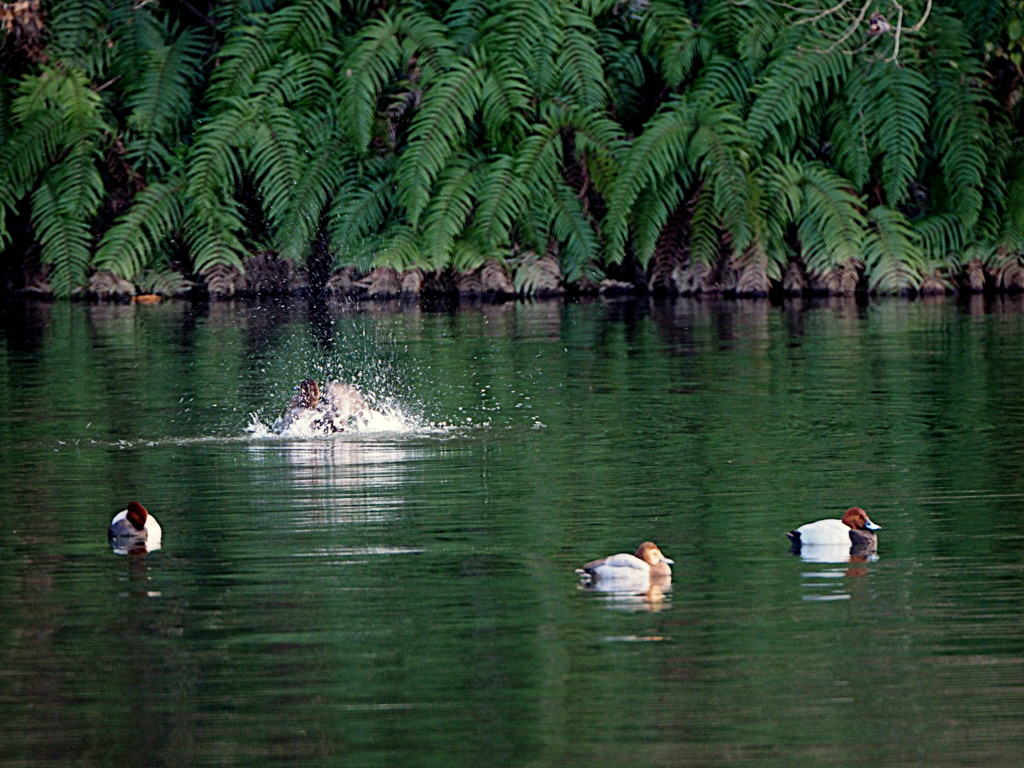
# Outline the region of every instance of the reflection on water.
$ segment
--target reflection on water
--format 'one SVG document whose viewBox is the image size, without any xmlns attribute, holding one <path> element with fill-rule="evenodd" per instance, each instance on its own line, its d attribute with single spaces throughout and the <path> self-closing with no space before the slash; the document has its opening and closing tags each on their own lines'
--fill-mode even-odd
<svg viewBox="0 0 1024 768">
<path fill-rule="evenodd" d="M 580 590 L 600 596 L 602 604 L 610 609 L 629 612 L 638 611 L 659 611 L 669 607 L 672 585 L 671 577 L 650 577 L 644 589 L 625 589 L 617 584 L 600 581 L 580 584 Z"/>
<path fill-rule="evenodd" d="M 0 765 L 444 766 L 723 765 L 1016 765 L 1024 743 L 1019 694 L 1024 682 L 1024 489 L 1020 469 L 1024 432 L 1024 319 L 1020 299 L 964 302 L 620 302 L 511 304 L 452 313 L 374 305 L 245 304 L 128 306 L 32 305 L 0 309 Z M 247 433 L 250 417 L 273 424 L 297 379 L 343 378 L 416 416 L 414 423 L 316 440 Z M 676 561 L 672 584 L 624 595 L 578 589 L 573 567 L 593 553 L 649 538 L 663 544 Z M 886 521 L 878 555 L 788 550 L 787 525 L 854 502 Z M 161 551 L 113 556 L 104 535 L 111 515 L 130 497 L 144 502 L 164 528 Z"/>
</svg>

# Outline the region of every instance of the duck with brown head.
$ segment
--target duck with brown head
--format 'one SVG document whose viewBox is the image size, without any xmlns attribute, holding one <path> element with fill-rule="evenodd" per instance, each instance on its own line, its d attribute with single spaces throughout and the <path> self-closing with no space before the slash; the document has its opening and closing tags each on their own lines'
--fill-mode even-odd
<svg viewBox="0 0 1024 768">
<path fill-rule="evenodd" d="M 792 543 L 793 549 L 798 551 L 802 546 L 829 545 L 844 545 L 860 549 L 867 548 L 874 549 L 877 545 L 877 532 L 881 527 L 870 520 L 866 512 L 861 507 L 851 507 L 846 511 L 841 519 L 825 519 L 803 525 L 786 534 Z"/>
<path fill-rule="evenodd" d="M 620 553 L 589 562 L 576 571 L 584 585 L 591 586 L 601 583 L 625 590 L 638 589 L 642 591 L 648 588 L 652 579 L 670 581 L 672 572 L 670 566 L 675 562 L 664 556 L 657 545 L 648 541 L 641 544 L 634 554 Z"/>
<path fill-rule="evenodd" d="M 154 551 L 161 548 L 162 532 L 161 526 L 142 504 L 132 500 L 126 508 L 114 516 L 108 528 L 108 539 L 112 547 L 117 552 L 132 550 L 140 545 L 144 545 L 147 551 Z"/>
<path fill-rule="evenodd" d="M 299 383 L 284 415 L 274 423 L 273 431 L 279 434 L 323 434 L 328 435 L 349 430 L 357 426 L 369 407 L 361 394 L 354 386 L 335 380 L 324 385 L 322 390 L 314 379 L 304 379 Z"/>
</svg>

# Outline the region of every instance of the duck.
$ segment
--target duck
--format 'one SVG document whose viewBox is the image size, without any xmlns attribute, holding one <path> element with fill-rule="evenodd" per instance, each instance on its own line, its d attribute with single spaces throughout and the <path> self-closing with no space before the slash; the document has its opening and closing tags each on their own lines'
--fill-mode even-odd
<svg viewBox="0 0 1024 768">
<path fill-rule="evenodd" d="M 657 545 L 650 541 L 645 541 L 638 548 L 634 554 L 620 553 L 588 562 L 576 571 L 584 585 L 595 587 L 599 584 L 627 590 L 636 589 L 642 591 L 648 590 L 652 578 L 667 581 L 671 579 L 673 560 L 665 557 Z"/>
<path fill-rule="evenodd" d="M 275 433 L 302 431 L 330 434 L 346 431 L 356 426 L 365 416 L 368 406 L 362 395 L 354 386 L 335 380 L 330 381 L 321 389 L 314 379 L 306 378 L 299 383 L 283 417 L 277 420 L 272 428 Z"/>
<path fill-rule="evenodd" d="M 114 516 L 108 528 L 108 539 L 116 550 L 122 550 L 126 551 L 135 549 L 137 545 L 144 544 L 147 551 L 155 551 L 161 547 L 162 529 L 155 517 L 151 515 L 143 505 L 135 501 L 130 501 L 126 508 Z"/>
<path fill-rule="evenodd" d="M 877 544 L 877 533 L 882 528 L 870 520 L 865 510 L 859 507 L 851 507 L 846 511 L 841 519 L 825 519 L 803 525 L 786 533 L 795 549 L 810 545 L 842 545 L 862 548 L 867 547 L 874 548 Z"/>
</svg>

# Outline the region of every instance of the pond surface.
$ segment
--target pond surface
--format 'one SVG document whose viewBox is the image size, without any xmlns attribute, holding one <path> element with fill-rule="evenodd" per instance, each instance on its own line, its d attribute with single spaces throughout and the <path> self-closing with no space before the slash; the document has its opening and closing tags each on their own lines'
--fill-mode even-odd
<svg viewBox="0 0 1024 768">
<path fill-rule="evenodd" d="M 1024 744 L 1024 320 L 1021 302 L 896 301 L 777 305 L 754 301 L 537 303 L 434 312 L 377 305 L 244 304 L 131 306 L 12 305 L 0 316 L 0 765 L 335 766 L 914 766 L 1019 765 Z M 259 433 L 282 412 L 298 379 L 310 376 L 353 380 L 389 418 L 362 432 L 302 441 Z M 578 589 L 574 568 L 597 556 L 631 550 L 651 538 L 676 562 L 672 590 L 646 600 Z M 823 563 L 790 555 L 784 531 L 842 511 L 859 504 L 882 526 L 876 558 Z M 134 498 L 147 506 L 164 527 L 160 551 L 124 556 L 112 552 L 104 533 L 112 515 Z"/>
</svg>

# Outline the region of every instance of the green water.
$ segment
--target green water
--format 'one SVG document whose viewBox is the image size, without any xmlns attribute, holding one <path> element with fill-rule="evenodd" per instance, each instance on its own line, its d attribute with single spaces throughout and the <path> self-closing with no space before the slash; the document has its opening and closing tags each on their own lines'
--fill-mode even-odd
<svg viewBox="0 0 1024 768">
<path fill-rule="evenodd" d="M 6 306 L 0 321 L 0 765 L 335 766 L 864 766 L 1017 766 L 1024 744 L 1024 315 L 1021 302 L 895 301 L 774 306 L 759 302 L 530 304 L 436 312 L 376 305 Z M 393 417 L 388 429 L 317 440 L 256 436 L 246 428 L 280 416 L 295 383 L 306 375 L 352 379 Z M 633 548 L 651 538 L 677 563 L 672 588 L 660 601 L 615 599 L 577 589 L 573 568 L 595 557 Z M 882 527 L 877 560 L 814 564 L 788 554 L 785 530 L 862 505 Z M 163 524 L 163 548 L 144 556 L 116 556 L 105 541 L 108 521 L 131 498 L 143 502 Z"/>
</svg>

